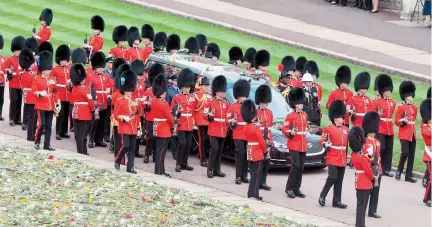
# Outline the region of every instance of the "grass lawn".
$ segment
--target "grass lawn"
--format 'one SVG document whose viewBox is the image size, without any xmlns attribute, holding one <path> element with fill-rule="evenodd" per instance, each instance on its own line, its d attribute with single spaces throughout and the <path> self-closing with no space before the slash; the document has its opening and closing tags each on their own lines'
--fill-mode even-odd
<svg viewBox="0 0 432 227">
<path fill-rule="evenodd" d="M 304 56 L 317 62 L 320 68 L 320 77 L 318 81 L 323 87 L 323 93 L 324 99 L 322 104 L 325 105 L 326 98 L 335 87 L 334 74 L 339 66 L 346 63 L 294 48 L 274 42 L 260 39 L 215 27 L 203 23 L 155 12 L 118 2 L 114 0 L 65 0 L 61 1 L 53 0 L 2 0 L 0 11 L 0 32 L 5 38 L 5 43 L 4 55 L 10 55 L 10 40 L 17 35 L 30 36 L 34 24 L 39 24 L 38 18 L 42 9 L 48 7 L 54 11 L 54 19 L 51 27 L 53 31 L 51 41 L 55 47 L 62 44 L 70 44 L 72 49 L 81 46 L 86 34 L 91 34 L 90 19 L 93 15 L 98 14 L 104 18 L 106 26 L 105 31 L 102 35 L 105 39 L 104 49 L 105 53 L 116 44 L 111 40 L 112 29 L 116 26 L 122 24 L 128 26 L 136 26 L 140 28 L 145 23 L 151 24 L 156 32 L 164 30 L 167 34 L 176 33 L 181 36 L 183 42 L 189 37 L 201 33 L 205 34 L 210 42 L 217 42 L 221 49 L 221 61 L 228 61 L 228 49 L 233 46 L 238 46 L 245 50 L 250 47 L 258 49 L 267 49 L 271 54 L 271 64 L 268 70 L 275 80 L 278 76 L 277 66 L 285 55 L 291 55 L 295 57 Z M 415 170 L 424 172 L 425 168 L 422 159 L 424 143 L 419 135 L 417 143 Z M 430 85 L 423 83 L 417 83 L 417 96 L 414 101 L 419 105 L 426 95 L 427 90 Z M 372 76 L 372 82 L 379 72 L 348 64 L 352 69 L 353 77 L 362 71 L 368 71 Z M 398 86 L 404 79 L 393 75 L 394 87 L 395 87 L 393 97 L 397 102 L 401 102 L 398 92 Z M 395 135 L 393 164 L 396 164 L 399 158 L 400 150 L 400 142 Z M 324 110 L 323 125 L 329 124 L 326 108 Z M 370 97 L 374 97 L 373 91 L 369 92 Z M 418 118 L 417 126 L 421 123 Z"/>
</svg>

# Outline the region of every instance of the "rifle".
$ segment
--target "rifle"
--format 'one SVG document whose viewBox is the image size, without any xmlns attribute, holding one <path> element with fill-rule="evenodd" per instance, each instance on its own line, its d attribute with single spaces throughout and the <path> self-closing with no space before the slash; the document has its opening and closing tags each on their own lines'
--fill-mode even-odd
<svg viewBox="0 0 432 227">
<path fill-rule="evenodd" d="M 34 26 L 32 30 L 32 33 L 36 33 L 36 24 L 34 24 Z"/>
</svg>

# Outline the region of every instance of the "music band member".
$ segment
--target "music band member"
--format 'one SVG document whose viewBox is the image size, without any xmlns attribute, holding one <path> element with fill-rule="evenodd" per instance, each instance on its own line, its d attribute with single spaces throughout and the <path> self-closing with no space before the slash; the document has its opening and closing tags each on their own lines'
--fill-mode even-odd
<svg viewBox="0 0 432 227">
<path fill-rule="evenodd" d="M 36 97 L 32 91 L 32 87 L 33 81 L 36 76 L 38 72 L 31 71 L 31 67 L 35 61 L 34 56 L 31 50 L 26 48 L 20 52 L 19 57 L 19 64 L 22 70 L 21 79 L 21 85 L 23 90 L 24 110 L 24 118 L 27 118 L 25 122 L 27 123 L 27 141 L 35 141 L 35 134 L 37 123 L 36 113 L 34 107 L 35 107 Z"/>
<path fill-rule="evenodd" d="M 32 37 L 36 39 L 38 43 L 39 44 L 46 41 L 49 41 L 51 34 L 51 28 L 49 27 L 52 22 L 53 18 L 53 13 L 51 9 L 47 8 L 45 8 L 41 13 L 39 18 L 41 26 L 41 27 L 36 35 L 35 31 L 36 32 L 34 27 L 32 34 Z"/>
</svg>

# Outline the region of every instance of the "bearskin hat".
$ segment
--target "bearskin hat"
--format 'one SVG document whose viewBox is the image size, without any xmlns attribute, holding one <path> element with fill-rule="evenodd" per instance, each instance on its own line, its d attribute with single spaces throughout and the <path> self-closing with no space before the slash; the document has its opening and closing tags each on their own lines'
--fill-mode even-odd
<svg viewBox="0 0 432 227">
<path fill-rule="evenodd" d="M 144 24 L 141 29 L 141 37 L 143 38 L 147 38 L 151 40 L 149 41 L 153 41 L 154 40 L 154 36 L 155 36 L 154 30 L 152 26 L 148 24 Z"/>
<path fill-rule="evenodd" d="M 74 86 L 80 85 L 85 78 L 86 77 L 86 73 L 85 69 L 83 65 L 79 63 L 76 63 L 75 65 L 74 63 L 70 69 L 70 73 L 71 81 Z"/>
<path fill-rule="evenodd" d="M 366 136 L 369 133 L 378 133 L 379 129 L 380 116 L 377 112 L 373 111 L 370 111 L 366 113 L 363 119 L 362 126 Z"/>
<path fill-rule="evenodd" d="M 420 106 L 420 113 L 422 120 L 423 123 L 427 124 L 428 121 L 431 120 L 431 108 L 432 102 L 430 98 L 423 100 Z"/>
<path fill-rule="evenodd" d="M 0 33 L 0 49 L 1 51 L 4 47 L 4 39 L 2 35 Z"/>
<path fill-rule="evenodd" d="M 105 54 L 101 51 L 99 51 L 95 53 L 91 56 L 91 65 L 93 69 L 100 68 L 105 68 L 106 64 L 106 59 Z"/>
<path fill-rule="evenodd" d="M 226 76 L 220 75 L 216 77 L 212 80 L 211 87 L 212 96 L 215 96 L 216 94 L 216 92 L 226 92 L 227 88 L 227 81 L 225 77 Z"/>
<path fill-rule="evenodd" d="M 121 93 L 128 92 L 132 92 L 136 89 L 137 83 L 137 75 L 131 70 L 127 70 L 122 73 L 120 79 L 120 91 Z"/>
<path fill-rule="evenodd" d="M 251 47 L 247 49 L 244 55 L 244 61 L 246 61 L 250 63 L 251 65 L 251 67 L 255 67 L 255 56 L 257 51 L 256 50 L 256 49 Z"/>
<path fill-rule="evenodd" d="M 84 49 L 82 48 L 78 48 L 74 50 L 73 50 L 71 55 L 71 59 L 73 64 L 78 63 L 85 64 L 87 62 L 86 53 Z"/>
<path fill-rule="evenodd" d="M 189 49 L 188 50 L 188 53 L 193 54 L 199 54 L 200 46 L 199 47 L 199 42 L 195 37 L 191 37 L 187 39 L 185 43 L 185 48 Z"/>
<path fill-rule="evenodd" d="M 47 51 L 41 51 L 43 52 L 39 53 L 38 68 L 40 72 L 48 70 L 51 70 L 53 65 L 53 57 L 51 52 Z"/>
<path fill-rule="evenodd" d="M 268 66 L 270 63 L 270 53 L 266 50 L 260 50 L 256 53 L 255 58 L 255 65 L 256 67 L 261 66 Z"/>
<path fill-rule="evenodd" d="M 68 45 L 61 45 L 56 49 L 55 54 L 55 60 L 57 64 L 60 64 L 60 61 L 69 61 L 71 54 L 70 49 Z"/>
<path fill-rule="evenodd" d="M 377 91 L 378 89 L 377 83 L 378 81 L 379 76 L 377 76 L 376 78 L 375 76 L 374 85 L 374 91 Z"/>
<path fill-rule="evenodd" d="M 431 96 L 431 88 L 430 86 L 427 92 L 427 98 L 429 98 L 430 100 Z"/>
<path fill-rule="evenodd" d="M 380 74 L 376 79 L 376 84 L 378 92 L 382 95 L 384 92 L 388 91 L 392 92 L 393 90 L 393 82 L 390 76 L 385 74 Z"/>
<path fill-rule="evenodd" d="M 279 66 L 278 70 L 282 71 L 281 72 L 281 77 L 288 76 L 288 72 L 293 71 L 296 69 L 295 60 L 292 56 L 287 56 L 283 58 L 281 64 Z"/>
<path fill-rule="evenodd" d="M 51 53 L 52 54 L 54 53 L 54 49 L 51 43 L 47 41 L 40 43 L 38 47 L 38 51 L 37 52 L 38 54 L 44 51 L 47 51 Z"/>
<path fill-rule="evenodd" d="M 38 48 L 38 44 L 36 39 L 34 38 L 27 38 L 25 41 L 25 48 L 27 48 L 31 50 L 32 52 L 37 53 Z"/>
<path fill-rule="evenodd" d="M 216 57 L 219 59 L 220 58 L 220 54 L 221 54 L 219 46 L 215 43 L 210 43 L 206 45 L 206 50 L 205 52 L 212 55 L 208 55 L 209 58 Z"/>
<path fill-rule="evenodd" d="M 251 88 L 250 84 L 247 80 L 241 79 L 235 82 L 233 86 L 233 95 L 235 99 L 238 99 L 240 97 L 249 97 L 250 89 Z"/>
<path fill-rule="evenodd" d="M 144 72 L 145 65 L 143 61 L 136 59 L 138 60 L 134 60 L 131 64 L 132 69 L 136 74 L 136 75 L 140 77 L 141 76 L 145 73 Z"/>
<path fill-rule="evenodd" d="M 272 100 L 272 95 L 271 90 L 269 86 L 265 84 L 263 84 L 258 87 L 255 92 L 255 102 L 258 106 L 261 103 L 270 103 Z"/>
<path fill-rule="evenodd" d="M 45 21 L 47 26 L 50 26 L 51 22 L 52 24 L 53 17 L 53 13 L 51 9 L 47 8 L 45 8 L 41 13 L 39 19 L 41 21 Z"/>
<path fill-rule="evenodd" d="M 252 100 L 248 99 L 241 104 L 241 106 L 240 110 L 242 118 L 245 122 L 250 123 L 254 120 L 257 115 L 257 109 L 255 104 Z"/>
<path fill-rule="evenodd" d="M 337 118 L 341 118 L 339 117 L 345 118 L 346 114 L 346 107 L 343 101 L 339 100 L 336 100 L 332 102 L 329 107 L 328 115 L 331 122 L 334 123 L 334 119 Z"/>
<path fill-rule="evenodd" d="M 406 80 L 401 83 L 399 87 L 399 93 L 402 100 L 403 100 L 407 97 L 412 96 L 414 99 L 415 95 L 416 87 L 414 83 L 412 81 L 408 80 Z"/>
<path fill-rule="evenodd" d="M 139 31 L 137 27 L 130 27 L 127 33 L 128 41 L 129 46 L 132 47 L 133 47 L 133 44 L 135 40 L 139 40 L 140 43 L 142 40 L 140 36 Z"/>
<path fill-rule="evenodd" d="M 113 61 L 111 76 L 111 79 L 114 79 L 115 77 L 115 75 L 117 68 L 124 64 L 127 64 L 126 60 L 122 58 L 115 58 Z"/>
<path fill-rule="evenodd" d="M 315 75 L 317 79 L 318 77 L 319 79 L 319 68 L 316 62 L 314 61 L 307 61 L 305 65 L 304 66 L 304 72 L 306 73 L 310 73 L 311 75 Z"/>
<path fill-rule="evenodd" d="M 91 18 L 91 29 L 96 30 L 100 30 L 102 32 L 104 31 L 105 25 L 104 21 L 102 17 L 98 15 L 96 15 Z"/>
<path fill-rule="evenodd" d="M 208 43 L 207 41 L 207 37 L 205 35 L 201 34 L 197 34 L 195 37 L 199 42 L 200 48 L 203 54 L 205 51 L 205 47 Z"/>
<path fill-rule="evenodd" d="M 307 58 L 303 56 L 299 56 L 301 57 L 297 58 L 296 63 L 296 70 L 297 70 L 303 73 L 304 71 L 304 65 L 306 64 L 307 60 Z"/>
<path fill-rule="evenodd" d="M 365 134 L 362 128 L 355 126 L 349 131 L 348 138 L 348 143 L 350 147 L 353 152 L 358 152 L 362 150 L 364 145 L 366 141 Z"/>
<path fill-rule="evenodd" d="M 167 43 L 166 50 L 169 51 L 174 50 L 178 50 L 180 49 L 181 41 L 180 37 L 176 34 L 171 34 L 167 39 Z"/>
<path fill-rule="evenodd" d="M 349 84 L 351 81 L 351 70 L 348 66 L 342 65 L 344 66 L 339 67 L 336 73 L 335 77 L 335 81 L 338 86 L 342 83 L 344 83 Z"/>
<path fill-rule="evenodd" d="M 23 69 L 25 70 L 29 68 L 33 65 L 35 61 L 33 53 L 31 49 L 26 48 L 21 51 L 19 55 L 19 66 Z"/>
<path fill-rule="evenodd" d="M 236 46 L 235 47 L 231 47 L 231 49 L 229 51 L 229 60 L 232 61 L 236 61 L 238 60 L 243 61 L 243 54 L 242 49 Z"/>
<path fill-rule="evenodd" d="M 177 84 L 179 88 L 188 87 L 193 87 L 194 85 L 194 74 L 190 69 L 186 68 L 181 70 L 178 76 Z"/>
<path fill-rule="evenodd" d="M 112 34 L 112 39 L 117 45 L 119 41 L 125 41 L 127 40 L 128 28 L 126 26 L 122 25 L 115 27 Z"/>
<path fill-rule="evenodd" d="M 18 51 L 20 51 L 24 49 L 25 47 L 25 38 L 21 36 L 17 36 L 13 38 L 11 42 L 11 52 Z"/>
<path fill-rule="evenodd" d="M 209 81 L 208 77 L 202 77 L 200 80 L 199 85 L 201 86 L 206 85 L 210 85 L 210 79 Z"/>
<path fill-rule="evenodd" d="M 161 75 L 156 76 L 153 81 L 152 86 L 152 90 L 153 94 L 157 97 L 160 97 L 163 93 L 167 92 L 168 87 L 168 83 L 166 78 L 165 76 L 160 74 Z"/>
<path fill-rule="evenodd" d="M 306 100 L 306 98 L 304 90 L 302 88 L 294 87 L 289 92 L 288 96 L 289 104 L 292 107 L 290 108 L 295 108 L 295 105 L 301 104 L 305 104 Z"/>
<path fill-rule="evenodd" d="M 361 89 L 365 89 L 368 90 L 370 85 L 370 74 L 367 72 L 360 72 L 355 78 L 354 83 L 354 87 L 356 92 Z"/>
<path fill-rule="evenodd" d="M 153 44 L 154 50 L 157 51 L 163 51 L 164 49 L 167 45 L 167 36 L 165 32 L 158 32 L 157 34 L 156 32 L 155 38 Z"/>
<path fill-rule="evenodd" d="M 127 63 L 121 65 L 116 69 L 114 79 L 114 84 L 115 88 L 119 89 L 120 87 L 120 82 L 121 76 L 125 71 L 132 70 L 131 66 Z"/>
<path fill-rule="evenodd" d="M 148 74 L 148 80 L 151 84 L 153 80 L 157 75 L 161 74 L 165 75 L 165 70 L 163 66 L 159 63 L 153 63 L 149 69 Z"/>
</svg>

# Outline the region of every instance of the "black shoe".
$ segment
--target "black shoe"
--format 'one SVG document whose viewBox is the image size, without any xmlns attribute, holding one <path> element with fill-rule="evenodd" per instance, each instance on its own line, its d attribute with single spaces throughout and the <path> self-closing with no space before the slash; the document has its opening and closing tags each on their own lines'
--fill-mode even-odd
<svg viewBox="0 0 432 227">
<path fill-rule="evenodd" d="M 34 146 L 35 149 L 38 150 L 40 149 L 40 143 L 35 143 Z"/>
<path fill-rule="evenodd" d="M 250 182 L 248 178 L 246 177 L 242 177 L 241 180 L 243 183 L 249 183 Z"/>
<path fill-rule="evenodd" d="M 134 155 L 136 156 L 134 157 L 138 158 L 142 158 L 145 156 L 139 153 L 138 153 Z"/>
<path fill-rule="evenodd" d="M 203 167 L 207 167 L 208 165 L 206 160 L 203 160 L 201 163 L 202 168 Z"/>
<path fill-rule="evenodd" d="M 115 164 L 115 169 L 120 170 L 120 164 Z"/>
<path fill-rule="evenodd" d="M 56 140 L 61 140 L 61 138 L 62 138 L 60 134 L 57 134 L 56 136 Z"/>
<path fill-rule="evenodd" d="M 382 217 L 376 213 L 371 213 L 373 214 L 368 214 L 368 218 L 369 217 L 380 219 Z"/>
<path fill-rule="evenodd" d="M 55 148 L 51 147 L 52 146 L 50 146 L 44 147 L 44 150 L 53 151 L 55 151 Z"/>
<path fill-rule="evenodd" d="M 249 197 L 247 198 L 255 200 L 259 201 L 263 201 L 263 199 L 260 195 L 259 197 Z"/>
<path fill-rule="evenodd" d="M 149 156 L 145 155 L 144 154 L 143 162 L 147 164 L 148 162 L 149 164 Z"/>
<path fill-rule="evenodd" d="M 24 124 L 20 121 L 16 121 L 15 124 L 18 125 L 22 125 Z"/>
<path fill-rule="evenodd" d="M 4 118 L 2 117 L 0 117 L 0 121 L 4 121 Z"/>
<path fill-rule="evenodd" d="M 213 170 L 209 170 L 208 168 L 207 173 L 207 177 L 209 178 L 213 178 L 214 174 L 213 176 Z"/>
<path fill-rule="evenodd" d="M 96 141 L 95 146 L 100 147 L 107 147 L 107 144 L 103 142 L 97 142 Z"/>
<path fill-rule="evenodd" d="M 214 171 L 214 176 L 221 177 L 222 177 L 222 178 L 226 176 L 226 174 L 219 171 L 215 172 Z"/>
<path fill-rule="evenodd" d="M 137 171 L 133 168 L 129 170 L 126 171 L 129 173 L 137 174 Z"/>
<path fill-rule="evenodd" d="M 424 203 L 429 207 L 431 207 L 432 203 L 431 205 L 431 200 L 429 200 Z"/>
<path fill-rule="evenodd" d="M 320 196 L 318 201 L 321 206 L 325 206 L 325 197 L 321 196 Z"/>
<path fill-rule="evenodd" d="M 27 125 L 23 124 L 22 126 L 22 130 L 25 130 L 23 131 L 27 130 Z"/>
<path fill-rule="evenodd" d="M 304 198 L 307 196 L 304 194 L 299 190 L 295 190 L 294 192 L 296 196 L 297 197 Z"/>
<path fill-rule="evenodd" d="M 15 126 L 15 122 L 11 120 L 12 121 L 9 121 L 10 126 Z"/>
<path fill-rule="evenodd" d="M 352 7 L 358 7 L 359 5 L 358 1 L 357 4 L 356 2 L 353 6 L 352 4 Z"/>
<path fill-rule="evenodd" d="M 186 164 L 186 165 L 181 166 L 182 171 L 183 170 L 192 171 L 195 169 L 193 167 Z"/>
<path fill-rule="evenodd" d="M 346 209 L 347 207 L 347 205 L 340 202 L 333 202 L 332 207 L 343 209 Z"/>
<path fill-rule="evenodd" d="M 72 127 L 71 129 L 70 127 L 70 132 L 74 132 L 74 127 Z"/>
<path fill-rule="evenodd" d="M 181 172 L 181 168 L 182 169 L 180 165 L 176 164 L 175 171 L 177 172 Z"/>
<path fill-rule="evenodd" d="M 167 177 L 170 178 L 171 178 L 171 175 L 167 173 L 163 173 L 162 175 Z"/>
<path fill-rule="evenodd" d="M 427 178 L 423 178 L 422 181 L 423 188 L 424 186 L 426 188 L 427 187 L 428 179 Z"/>
<path fill-rule="evenodd" d="M 94 148 L 95 146 L 95 145 L 94 141 L 89 141 L 88 144 L 89 149 L 90 148 Z"/>
<path fill-rule="evenodd" d="M 412 183 L 416 183 L 417 181 L 417 180 L 411 177 L 405 177 L 405 181 Z"/>
<path fill-rule="evenodd" d="M 70 135 L 69 134 L 65 134 L 60 136 L 63 138 L 65 138 L 69 139 L 70 137 Z"/>
<path fill-rule="evenodd" d="M 260 187 L 260 189 L 267 190 L 265 191 L 270 191 L 271 190 L 271 186 L 270 186 L 266 184 L 261 184 Z"/>
<path fill-rule="evenodd" d="M 109 141 L 110 143 L 110 136 L 104 136 L 104 141 L 108 143 Z"/>
<path fill-rule="evenodd" d="M 176 160 L 177 160 L 177 158 L 176 154 L 173 154 L 173 159 Z"/>
<path fill-rule="evenodd" d="M 287 196 L 290 198 L 295 198 L 296 196 L 293 190 L 289 190 L 287 191 L 286 192 Z"/>
<path fill-rule="evenodd" d="M 354 166 L 351 161 L 348 163 L 348 166 L 351 168 L 355 167 Z"/>
<path fill-rule="evenodd" d="M 397 171 L 395 175 L 395 178 L 398 180 L 402 179 L 401 178 L 401 172 L 399 171 Z"/>
<path fill-rule="evenodd" d="M 241 177 L 236 177 L 235 182 L 235 184 L 240 185 L 241 183 Z"/>
<path fill-rule="evenodd" d="M 385 171 L 384 170 L 383 175 L 389 177 L 394 177 L 394 174 L 389 171 Z"/>
</svg>

